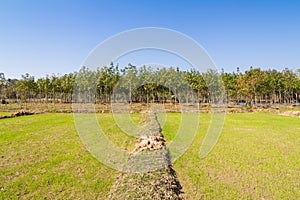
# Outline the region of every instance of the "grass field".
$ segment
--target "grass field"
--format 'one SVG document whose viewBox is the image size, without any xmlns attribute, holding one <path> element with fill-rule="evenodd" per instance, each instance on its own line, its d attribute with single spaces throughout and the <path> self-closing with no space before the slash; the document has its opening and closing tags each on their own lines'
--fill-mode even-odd
<svg viewBox="0 0 300 200">
<path fill-rule="evenodd" d="M 5 116 L 13 114 L 15 112 L 0 112 L 0 116 Z"/>
<path fill-rule="evenodd" d="M 210 121 L 210 114 L 201 114 L 200 129 L 193 143 L 185 154 L 176 161 L 173 165 L 183 189 L 185 199 L 300 199 L 300 118 L 263 113 L 242 113 L 240 114 L 227 114 L 223 132 L 217 144 L 211 153 L 204 159 L 198 159 L 198 153 Z M 111 186 L 120 172 L 109 168 L 98 162 L 83 146 L 75 130 L 72 114 L 41 114 L 0 120 L 0 199 L 106 199 Z M 99 114 L 98 118 L 101 126 L 110 139 L 123 148 L 132 149 L 135 143 L 135 139 L 121 132 L 114 122 L 111 114 Z M 180 123 L 180 114 L 168 113 L 166 125 L 162 128 L 164 136 L 169 141 L 173 138 Z M 133 114 L 134 121 L 139 121 L 141 115 Z"/>
</svg>

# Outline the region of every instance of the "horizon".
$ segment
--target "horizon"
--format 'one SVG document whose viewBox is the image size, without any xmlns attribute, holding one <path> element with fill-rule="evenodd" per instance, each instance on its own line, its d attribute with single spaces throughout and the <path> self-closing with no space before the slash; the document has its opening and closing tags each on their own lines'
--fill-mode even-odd
<svg viewBox="0 0 300 200">
<path fill-rule="evenodd" d="M 3 73 L 6 80 L 8 79 L 12 79 L 21 80 L 23 75 L 29 74 L 29 75 L 34 77 L 35 81 L 38 79 L 43 78 L 45 78 L 47 76 L 51 77 L 52 76 L 61 77 L 68 74 L 73 74 L 78 73 L 81 68 L 84 67 L 85 67 L 90 70 L 93 71 L 100 69 L 102 67 L 97 67 L 97 69 L 91 69 L 90 67 L 86 66 L 81 66 L 78 70 L 61 74 L 62 73 L 57 73 L 53 72 L 50 74 L 46 74 L 39 76 L 35 76 L 34 74 L 27 72 L 23 74 L 22 74 L 18 77 L 8 77 L 5 73 L 5 72 L 0 71 L 0 74 Z M 296 74 L 300 74 L 300 68 L 296 69 L 285 68 L 280 70 L 278 70 L 274 68 L 263 68 L 259 67 L 249 66 L 248 69 L 240 70 L 240 67 L 234 68 L 236 69 L 231 71 L 227 71 L 223 68 L 220 68 L 216 69 L 219 74 L 222 74 L 222 72 L 227 73 L 237 73 L 239 70 L 239 73 L 243 74 L 247 71 L 251 70 L 251 68 L 254 69 L 259 69 L 263 71 L 269 71 L 275 70 L 278 72 L 282 72 L 285 70 L 290 70 L 294 73 Z M 144 66 L 149 67 L 156 68 L 158 65 L 158 68 L 171 68 L 176 69 L 177 67 L 178 66 L 163 66 L 160 64 L 157 65 L 156 63 L 153 64 L 157 66 L 154 66 L 150 64 L 135 65 L 131 63 L 128 63 L 128 65 L 120 67 L 121 66 L 117 64 L 119 63 L 113 63 L 115 67 L 116 66 L 118 65 L 119 69 L 123 69 L 130 64 L 137 67 L 137 69 L 138 69 Z M 202 71 L 198 70 L 193 67 L 189 68 L 185 67 L 178 67 L 181 71 L 190 71 L 194 70 L 199 71 L 202 73 Z"/>
</svg>

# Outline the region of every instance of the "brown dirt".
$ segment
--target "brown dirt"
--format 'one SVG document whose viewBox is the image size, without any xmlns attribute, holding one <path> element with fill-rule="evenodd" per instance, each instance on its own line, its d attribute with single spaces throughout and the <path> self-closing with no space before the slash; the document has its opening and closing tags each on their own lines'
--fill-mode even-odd
<svg viewBox="0 0 300 200">
<path fill-rule="evenodd" d="M 23 111 L 19 111 L 19 112 L 14 113 L 10 115 L 0 116 L 0 119 L 11 118 L 23 116 L 29 115 L 40 114 L 40 112 Z"/>
</svg>

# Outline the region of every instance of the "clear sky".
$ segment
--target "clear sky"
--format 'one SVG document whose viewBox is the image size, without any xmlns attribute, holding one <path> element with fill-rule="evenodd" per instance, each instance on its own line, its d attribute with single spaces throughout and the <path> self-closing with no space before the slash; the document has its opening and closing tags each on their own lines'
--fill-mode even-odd
<svg viewBox="0 0 300 200">
<path fill-rule="evenodd" d="M 191 37 L 204 47 L 214 61 L 218 68 L 223 68 L 227 71 L 234 71 L 238 66 L 242 70 L 247 69 L 251 66 L 265 68 L 274 68 L 280 70 L 286 67 L 293 69 L 300 68 L 300 1 L 259 0 L 255 1 L 221 1 L 209 0 L 205 1 L 129 0 L 86 1 L 66 0 L 0 0 L 0 72 L 4 72 L 7 77 L 18 78 L 23 74 L 28 73 L 38 77 L 54 73 L 62 74 L 75 71 L 79 69 L 83 61 L 92 49 L 101 42 L 111 36 L 129 29 L 144 27 L 160 27 L 172 29 L 183 33 Z M 131 64 L 140 64 L 132 61 Z"/>
</svg>

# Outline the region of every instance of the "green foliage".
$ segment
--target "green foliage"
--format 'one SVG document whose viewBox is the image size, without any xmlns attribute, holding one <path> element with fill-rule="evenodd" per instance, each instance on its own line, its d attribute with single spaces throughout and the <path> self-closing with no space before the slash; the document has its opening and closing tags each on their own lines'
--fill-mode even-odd
<svg viewBox="0 0 300 200">
<path fill-rule="evenodd" d="M 0 97 L 6 99 L 18 99 L 26 102 L 31 99 L 37 99 L 46 102 L 47 106 L 49 100 L 54 103 L 62 102 L 69 103 L 72 101 L 72 96 L 79 101 L 98 102 L 107 103 L 111 102 L 111 98 L 118 98 L 118 96 L 114 96 L 114 89 L 118 88 L 123 93 L 128 95 L 127 99 L 129 103 L 136 102 L 146 103 L 153 102 L 158 102 L 162 103 L 171 102 L 188 102 L 192 101 L 191 94 L 181 94 L 192 89 L 195 100 L 206 103 L 223 102 L 225 97 L 224 90 L 226 91 L 226 98 L 228 102 L 238 103 L 243 102 L 251 106 L 258 103 L 300 103 L 300 72 L 287 69 L 280 72 L 275 70 L 262 70 L 259 68 L 251 68 L 243 73 L 239 72 L 223 72 L 219 74 L 214 70 L 210 70 L 202 73 L 194 69 L 186 71 L 181 71 L 172 67 L 168 68 L 155 69 L 149 66 L 143 66 L 139 68 L 131 64 L 121 69 L 112 63 L 108 65 L 93 71 L 86 67 L 82 67 L 79 72 L 66 74 L 62 76 L 54 75 L 39 78 L 36 82 L 33 76 L 26 74 L 19 80 L 6 79 L 4 73 L 0 73 Z"/>
</svg>

